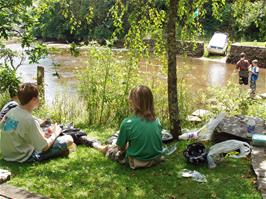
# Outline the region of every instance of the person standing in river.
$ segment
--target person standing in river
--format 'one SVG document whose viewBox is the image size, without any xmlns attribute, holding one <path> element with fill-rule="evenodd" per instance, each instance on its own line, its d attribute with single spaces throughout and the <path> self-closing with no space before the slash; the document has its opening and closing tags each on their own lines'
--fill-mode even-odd
<svg viewBox="0 0 266 199">
<path fill-rule="evenodd" d="M 240 55 L 240 59 L 237 63 L 236 66 L 236 70 L 240 71 L 239 72 L 239 84 L 242 85 L 248 85 L 249 73 L 249 65 L 250 65 L 248 60 L 246 60 L 246 55 L 243 51 Z"/>
<path fill-rule="evenodd" d="M 253 59 L 252 64 L 249 68 L 250 74 L 250 87 L 251 91 L 250 92 L 250 96 L 253 97 L 255 96 L 256 88 L 256 82 L 258 78 L 259 74 L 258 60 L 254 60 Z"/>
</svg>

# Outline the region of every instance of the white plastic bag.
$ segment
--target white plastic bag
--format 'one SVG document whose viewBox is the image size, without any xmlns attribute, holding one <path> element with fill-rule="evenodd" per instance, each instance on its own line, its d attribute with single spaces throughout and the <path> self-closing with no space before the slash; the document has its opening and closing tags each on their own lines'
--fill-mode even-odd
<svg viewBox="0 0 266 199">
<path fill-rule="evenodd" d="M 182 169 L 184 170 L 181 170 L 178 174 L 179 177 L 183 177 L 187 178 L 191 177 L 193 181 L 194 180 L 195 181 L 204 183 L 208 181 L 207 180 L 206 176 L 195 170 L 191 171 L 193 170 Z"/>
<path fill-rule="evenodd" d="M 168 156 L 174 153 L 177 149 L 177 144 L 179 143 L 175 143 L 175 144 L 171 146 L 167 146 L 163 147 L 163 152 L 161 152 L 165 155 L 169 155 Z"/>
<path fill-rule="evenodd" d="M 209 120 L 209 122 L 200 129 L 198 131 L 198 139 L 201 141 L 205 141 L 210 140 L 213 133 L 215 129 L 224 118 L 225 117 L 225 113 L 221 112 L 223 113 L 221 113 L 216 117 Z"/>
<path fill-rule="evenodd" d="M 180 139 L 178 140 L 182 140 L 197 139 L 198 137 L 198 133 L 200 133 L 196 130 L 193 130 L 186 132 L 182 134 L 178 137 Z"/>
<path fill-rule="evenodd" d="M 209 168 L 215 168 L 216 166 L 215 160 L 216 161 L 222 158 L 223 153 L 224 154 L 238 150 L 240 150 L 240 153 L 237 155 L 232 155 L 229 157 L 238 158 L 246 157 L 250 152 L 251 151 L 250 146 L 248 143 L 236 140 L 228 140 L 214 145 L 210 148 L 207 156 L 208 164 Z"/>
<path fill-rule="evenodd" d="M 198 130 L 194 130 L 188 131 L 179 136 L 179 139 L 183 140 L 196 139 L 200 140 L 201 141 L 205 141 L 210 140 L 213 133 L 215 129 L 224 118 L 225 117 L 225 113 L 220 113 L 217 117 L 210 119 L 209 122 L 199 129 Z"/>
</svg>

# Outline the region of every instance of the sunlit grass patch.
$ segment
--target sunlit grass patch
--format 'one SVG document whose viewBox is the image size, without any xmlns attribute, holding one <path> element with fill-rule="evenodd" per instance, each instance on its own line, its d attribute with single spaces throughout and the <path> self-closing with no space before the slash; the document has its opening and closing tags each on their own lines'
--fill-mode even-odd
<svg viewBox="0 0 266 199">
<path fill-rule="evenodd" d="M 166 161 L 154 167 L 147 169 L 132 170 L 126 166 L 120 165 L 109 160 L 96 150 L 89 148 L 79 146 L 77 151 L 71 154 L 69 158 L 60 158 L 37 164 L 18 164 L 1 161 L 1 168 L 9 169 L 12 173 L 12 178 L 9 183 L 52 198 L 152 198 L 186 198 L 188 199 L 201 198 L 261 198 L 253 183 L 255 178 L 251 170 L 249 159 L 226 159 L 222 162 L 218 164 L 217 169 L 209 170 L 206 165 L 198 166 L 194 166 L 187 163 L 182 153 L 187 144 L 185 141 L 179 143 L 178 151 L 170 156 L 166 157 Z M 198 171 L 207 176 L 208 183 L 198 183 L 189 178 L 183 178 L 178 175 L 179 171 L 185 168 Z M 105 140 L 111 130 L 89 131 L 89 133 Z"/>
</svg>

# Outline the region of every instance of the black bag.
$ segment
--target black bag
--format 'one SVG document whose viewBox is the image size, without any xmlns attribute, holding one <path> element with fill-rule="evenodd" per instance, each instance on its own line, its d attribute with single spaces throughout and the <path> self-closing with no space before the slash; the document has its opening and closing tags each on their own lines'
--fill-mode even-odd
<svg viewBox="0 0 266 199">
<path fill-rule="evenodd" d="M 196 165 L 202 164 L 206 162 L 207 160 L 207 151 L 205 147 L 202 143 L 196 142 L 198 143 L 194 143 L 187 146 L 186 150 L 184 150 L 183 154 L 189 163 Z"/>
<path fill-rule="evenodd" d="M 60 125 L 60 126 L 62 129 L 62 133 L 59 135 L 70 135 L 73 139 L 75 144 L 79 145 L 83 143 L 82 142 L 80 138 L 83 136 L 84 136 L 88 135 L 79 129 L 74 127 L 73 123 L 69 123 L 71 124 L 64 125 Z"/>
</svg>

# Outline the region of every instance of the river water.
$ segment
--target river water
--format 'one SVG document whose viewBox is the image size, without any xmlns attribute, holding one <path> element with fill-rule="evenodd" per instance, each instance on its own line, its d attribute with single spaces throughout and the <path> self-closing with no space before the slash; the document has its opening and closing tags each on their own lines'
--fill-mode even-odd
<svg viewBox="0 0 266 199">
<path fill-rule="evenodd" d="M 86 57 L 84 56 L 74 57 L 66 53 L 62 54 L 54 54 L 40 60 L 38 64 L 29 64 L 28 60 L 26 59 L 21 67 L 18 69 L 17 74 L 21 77 L 23 82 L 36 82 L 37 65 L 45 66 L 45 94 L 46 100 L 50 105 L 58 92 L 59 93 L 65 92 L 76 93 L 76 85 L 77 81 L 75 77 L 75 72 L 86 65 Z M 192 89 L 196 91 L 200 89 L 205 89 L 209 86 L 224 86 L 229 80 L 238 81 L 237 75 L 234 71 L 235 65 L 223 63 L 225 59 L 220 60 L 216 60 L 192 58 L 177 57 L 177 67 L 182 70 L 184 67 L 185 78 L 188 84 L 192 85 Z M 259 79 L 257 83 L 257 93 L 266 93 L 266 69 L 260 69 Z M 142 62 L 140 68 L 141 72 L 157 72 L 155 67 L 158 67 L 158 61 L 152 59 L 151 63 Z M 22 50 L 18 44 L 9 44 L 8 47 L 20 51 Z M 60 78 L 54 76 L 55 68 L 53 63 L 60 64 L 60 66 L 56 69 L 60 75 Z"/>
</svg>

